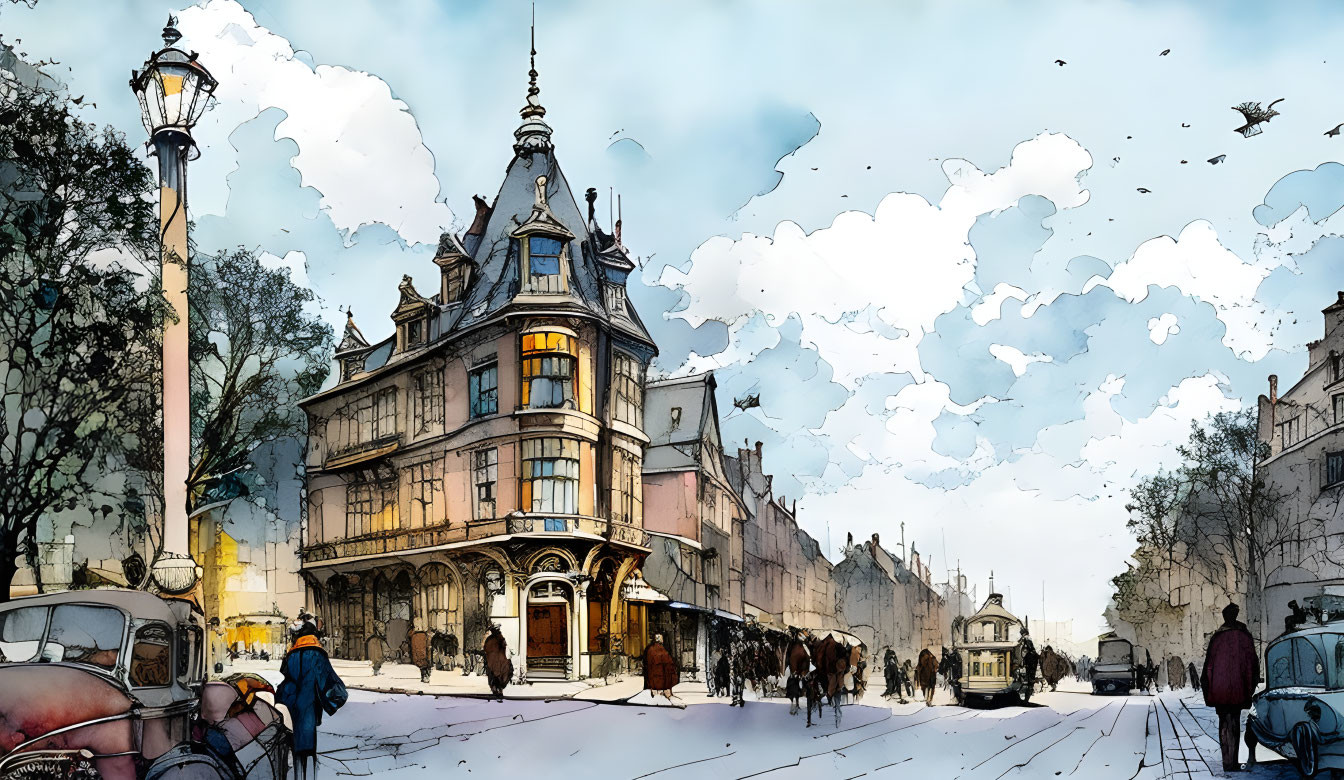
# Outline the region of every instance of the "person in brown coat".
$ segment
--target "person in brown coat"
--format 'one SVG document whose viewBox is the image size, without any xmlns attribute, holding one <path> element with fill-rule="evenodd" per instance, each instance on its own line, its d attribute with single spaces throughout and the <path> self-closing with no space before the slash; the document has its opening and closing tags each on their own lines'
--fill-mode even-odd
<svg viewBox="0 0 1344 780">
<path fill-rule="evenodd" d="M 511 679 L 513 672 L 513 664 L 508 655 L 507 644 L 497 624 L 491 626 L 490 631 L 483 644 L 484 661 L 487 680 L 492 695 L 503 701 L 502 692 Z"/>
<path fill-rule="evenodd" d="M 1242 771 L 1238 759 L 1241 711 L 1250 708 L 1252 696 L 1259 679 L 1258 661 L 1252 637 L 1245 624 L 1237 620 L 1239 609 L 1235 604 L 1229 604 L 1223 610 L 1224 623 L 1214 633 L 1210 640 L 1201 677 L 1201 686 L 1205 703 L 1216 710 L 1219 720 L 1219 740 L 1222 753 L 1224 770 L 1229 772 Z"/>
<path fill-rule="evenodd" d="M 679 677 L 675 662 L 662 643 L 663 638 L 661 634 L 656 634 L 654 639 L 646 648 L 643 659 L 644 688 L 655 695 L 660 693 L 670 700 L 672 696 L 672 688 L 677 684 Z"/>
<path fill-rule="evenodd" d="M 408 638 L 409 648 L 412 664 L 419 668 L 421 675 L 421 682 L 429 683 L 432 664 L 430 650 L 430 638 L 428 633 L 418 627 L 413 621 L 411 633 Z"/>
</svg>

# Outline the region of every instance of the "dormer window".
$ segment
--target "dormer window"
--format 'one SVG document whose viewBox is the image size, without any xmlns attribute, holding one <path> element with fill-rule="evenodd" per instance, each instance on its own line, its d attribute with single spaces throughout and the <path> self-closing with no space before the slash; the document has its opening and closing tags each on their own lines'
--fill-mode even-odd
<svg viewBox="0 0 1344 780">
<path fill-rule="evenodd" d="M 619 285 L 609 285 L 607 289 L 608 291 L 608 308 L 611 313 L 624 315 L 626 312 L 626 292 L 624 287 Z"/>
<path fill-rule="evenodd" d="M 466 263 L 456 263 L 444 271 L 444 303 L 454 303 L 462 299 L 465 292 L 467 277 Z"/>
<path fill-rule="evenodd" d="M 526 250 L 525 267 L 527 269 L 525 291 L 540 293 L 561 293 L 565 291 L 565 285 L 563 260 L 566 248 L 560 239 L 544 236 L 531 236 L 525 239 Z"/>
<path fill-rule="evenodd" d="M 407 348 L 416 346 L 424 342 L 424 321 L 421 319 L 415 319 L 406 323 L 405 343 Z"/>
<path fill-rule="evenodd" d="M 428 339 L 428 316 L 431 303 L 416 292 L 409 276 L 404 276 L 400 286 L 401 300 L 392 316 L 397 328 L 397 352 L 408 351 L 426 343 Z"/>
</svg>

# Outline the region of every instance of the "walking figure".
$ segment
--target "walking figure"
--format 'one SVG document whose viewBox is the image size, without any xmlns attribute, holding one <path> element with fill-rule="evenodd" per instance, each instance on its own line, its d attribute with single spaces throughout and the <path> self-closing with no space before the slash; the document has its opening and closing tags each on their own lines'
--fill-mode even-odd
<svg viewBox="0 0 1344 780">
<path fill-rule="evenodd" d="M 490 627 L 490 632 L 483 644 L 484 663 L 488 684 L 492 695 L 503 701 L 503 691 L 510 681 L 513 675 L 513 664 L 508 654 L 507 644 L 497 623 Z"/>
<path fill-rule="evenodd" d="M 1238 620 L 1239 606 L 1230 603 L 1222 611 L 1224 622 L 1214 633 L 1210 640 L 1201 679 L 1201 686 L 1206 704 L 1217 711 L 1219 722 L 1219 741 L 1222 753 L 1224 771 L 1234 772 L 1242 770 L 1238 758 L 1241 711 L 1249 708 L 1259 677 L 1259 669 L 1253 639 L 1246 625 Z M 1254 763 L 1253 747 L 1250 760 Z"/>
<path fill-rule="evenodd" d="M 293 729 L 293 748 L 297 780 L 311 780 L 316 777 L 316 731 L 324 713 L 332 716 L 347 700 L 348 694 L 344 685 L 333 669 L 318 639 L 316 626 L 306 623 L 295 634 L 294 642 L 282 661 L 283 679 L 276 693 L 276 700 L 289 710 Z"/>
</svg>

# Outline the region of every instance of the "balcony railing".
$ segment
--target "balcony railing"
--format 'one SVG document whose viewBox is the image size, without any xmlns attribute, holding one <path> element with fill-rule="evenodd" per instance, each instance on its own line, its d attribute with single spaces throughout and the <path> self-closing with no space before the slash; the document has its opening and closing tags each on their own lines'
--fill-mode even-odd
<svg viewBox="0 0 1344 780">
<path fill-rule="evenodd" d="M 427 528 L 386 531 L 311 545 L 301 550 L 304 563 L 316 563 L 343 558 L 391 554 L 467 541 L 481 540 L 506 534 L 537 533 L 551 533 L 562 535 L 582 532 L 607 538 L 612 541 L 648 548 L 649 537 L 646 531 L 636 526 L 584 517 L 513 516 L 508 518 L 469 522 L 465 524 L 446 524 Z"/>
</svg>

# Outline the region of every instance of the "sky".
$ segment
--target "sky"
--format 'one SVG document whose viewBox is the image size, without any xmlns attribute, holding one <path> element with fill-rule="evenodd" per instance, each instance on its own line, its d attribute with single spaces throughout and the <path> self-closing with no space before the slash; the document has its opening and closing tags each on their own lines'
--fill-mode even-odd
<svg viewBox="0 0 1344 780">
<path fill-rule="evenodd" d="M 985 593 L 990 571 L 1017 614 L 1074 621 L 1078 636 L 1099 632 L 1110 585 L 1136 544 L 1126 527 L 1127 488 L 1172 460 L 1194 420 L 1254 403 L 1275 373 L 1289 386 L 1305 371 L 1305 343 L 1322 335 L 1321 311 L 1343 286 L 1344 137 L 1324 134 L 1344 120 L 1336 94 L 1344 64 L 1331 50 L 1344 33 L 1344 9 L 1330 4 L 1151 2 L 634 3 L 541 1 L 536 5 L 539 84 L 561 164 L 575 189 L 597 188 L 601 215 L 618 192 L 625 242 L 640 259 L 629 295 L 661 347 L 655 370 L 671 375 L 714 369 L 722 411 L 746 393 L 760 393 L 761 408 L 725 415 L 726 448 L 762 441 L 777 493 L 797 501 L 800 521 L 835 558 L 848 532 L 896 550 L 902 535 L 942 579 L 956 565 Z M 216 101 L 194 133 L 203 153 L 191 166 L 189 201 L 201 249 L 254 248 L 319 293 L 322 315 L 339 329 L 348 306 L 371 339 L 388 335 L 403 273 L 425 291 L 438 285 L 432 254 L 440 232 L 469 225 L 473 193 L 492 198 L 503 177 L 526 88 L 530 4 L 510 2 L 148 2 L 0 4 L 0 36 L 85 98 L 82 117 L 145 138 L 127 76 L 159 45 L 168 7 L 179 12 L 183 42 L 220 80 Z M 1251 139 L 1234 132 L 1244 121 L 1230 105 L 1278 100 L 1279 114 Z"/>
</svg>

